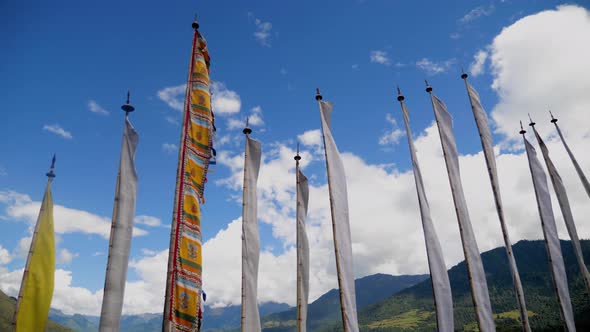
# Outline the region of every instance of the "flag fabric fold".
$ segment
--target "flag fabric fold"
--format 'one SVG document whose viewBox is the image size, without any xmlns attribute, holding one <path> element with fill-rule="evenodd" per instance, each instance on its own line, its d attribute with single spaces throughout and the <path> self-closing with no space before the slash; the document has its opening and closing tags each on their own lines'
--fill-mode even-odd
<svg viewBox="0 0 590 332">
<path fill-rule="evenodd" d="M 170 241 L 163 323 L 163 332 L 182 331 L 200 331 L 204 298 L 202 288 L 202 249 L 200 205 L 204 203 L 204 187 L 207 181 L 207 172 L 213 156 L 214 117 L 211 105 L 209 69 L 210 59 L 205 38 L 195 29 L 194 33 L 185 100 L 185 105 L 179 147 L 179 154 Z M 197 23 L 192 27 L 198 27 Z"/>
<path fill-rule="evenodd" d="M 258 274 L 260 247 L 259 234 L 257 218 L 257 183 L 261 158 L 261 147 L 259 142 L 246 135 L 243 195 L 242 228 L 242 273 L 241 332 L 261 332 L 261 327 L 260 318 L 257 300 Z"/>
<path fill-rule="evenodd" d="M 491 131 L 486 113 L 482 106 L 478 92 L 465 80 L 466 85 L 471 106 L 479 133 L 494 197 L 497 212 L 502 232 L 504 242 L 515 292 L 522 325 L 525 331 L 531 331 L 526 305 L 523 288 L 513 252 L 505 220 L 503 205 L 501 197 L 499 185 Z"/>
<path fill-rule="evenodd" d="M 401 106 L 407 135 L 418 199 L 421 217 L 431 278 L 435 305 L 438 331 L 442 332 L 449 331 L 454 331 L 453 305 L 451 289 L 446 266 L 439 239 L 436 233 L 431 216 L 429 204 L 426 195 L 422 176 L 418 161 L 414 144 L 409 125 L 409 112 L 402 101 Z"/>
<path fill-rule="evenodd" d="M 356 305 L 356 300 L 353 265 L 351 237 L 349 218 L 348 199 L 345 170 L 333 137 L 331 131 L 330 124 L 332 108 L 332 103 L 320 101 L 321 125 L 325 150 L 331 207 L 332 221 L 337 268 L 344 332 L 359 332 Z"/>
<path fill-rule="evenodd" d="M 117 179 L 112 221 L 105 283 L 99 329 L 102 332 L 110 331 L 117 332 L 119 328 L 122 311 L 132 235 L 135 212 L 137 185 L 137 177 L 134 160 L 139 137 L 126 115 L 121 151 L 119 169 Z"/>
<path fill-rule="evenodd" d="M 297 236 L 297 332 L 306 332 L 307 312 L 309 293 L 309 246 L 305 223 L 307 214 L 309 193 L 308 180 L 300 169 L 297 162 L 296 172 L 297 182 L 297 205 L 296 210 Z"/>
<path fill-rule="evenodd" d="M 578 175 L 587 194 L 590 198 L 590 184 L 587 178 L 576 159 L 564 138 L 564 137 L 557 123 L 557 119 L 552 119 L 554 124 L 562 142 L 575 168 Z"/>
<path fill-rule="evenodd" d="M 557 294 L 561 315 L 568 331 L 576 331 L 574 322 L 574 318 L 568 286 L 566 273 L 555 221 L 546 176 L 544 171 L 537 157 L 535 149 L 523 135 L 524 142 L 530 170 L 542 227 L 549 258 L 550 268 Z"/>
<path fill-rule="evenodd" d="M 548 148 L 542 139 L 534 126 L 532 126 L 536 138 L 539 145 L 553 185 L 568 233 L 569 234 L 576 258 L 588 290 L 590 293 L 590 274 L 585 264 L 583 255 L 578 235 L 566 190 L 562 180 L 555 166 L 550 158 Z"/>
<path fill-rule="evenodd" d="M 55 257 L 55 244 L 53 210 L 53 203 L 51 189 L 51 178 L 47 184 L 34 232 L 17 301 L 14 323 L 14 332 L 46 331 L 45 330 L 54 289 Z"/>
<path fill-rule="evenodd" d="M 454 136 L 451 116 L 442 100 L 431 94 L 431 98 L 439 133 L 446 165 L 462 241 L 464 254 L 470 280 L 471 293 L 480 330 L 484 332 L 490 331 L 494 331 L 495 327 L 485 274 L 479 251 L 473 231 L 461 181 L 458 153 Z"/>
</svg>

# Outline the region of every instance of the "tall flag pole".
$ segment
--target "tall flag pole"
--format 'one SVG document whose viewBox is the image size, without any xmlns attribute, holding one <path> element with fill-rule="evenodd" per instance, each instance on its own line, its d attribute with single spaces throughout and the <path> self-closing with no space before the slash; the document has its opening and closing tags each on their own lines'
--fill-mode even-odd
<svg viewBox="0 0 590 332">
<path fill-rule="evenodd" d="M 296 198 L 297 202 L 296 209 L 296 231 L 297 253 L 297 332 L 306 332 L 307 312 L 309 293 L 309 246 L 305 223 L 308 209 L 308 201 L 309 195 L 308 180 L 301 170 L 299 164 L 301 157 L 299 154 L 299 143 L 297 146 L 297 153 L 294 158 L 296 162 Z"/>
<path fill-rule="evenodd" d="M 134 159 L 138 142 L 138 135 L 128 118 L 129 113 L 136 109 L 130 104 L 130 95 L 128 91 L 126 103 L 121 108 L 125 113 L 125 124 L 120 155 L 120 160 L 115 193 L 107 264 L 103 299 L 99 327 L 100 332 L 119 331 L 120 322 L 122 311 L 130 250 L 135 212 L 137 185 L 137 176 Z"/>
<path fill-rule="evenodd" d="M 442 332 L 449 331 L 454 331 L 453 305 L 451 289 L 443 254 L 439 240 L 435 230 L 431 216 L 429 204 L 426 195 L 423 181 L 409 124 L 409 112 L 404 103 L 405 98 L 398 86 L 398 95 L 397 99 L 400 103 L 407 135 L 418 199 L 425 241 L 433 291 L 434 302 L 436 313 L 438 331 Z"/>
<path fill-rule="evenodd" d="M 427 87 L 426 91 L 430 96 L 438 128 L 453 199 L 457 216 L 470 285 L 473 302 L 480 332 L 495 331 L 495 327 L 485 274 L 479 251 L 473 231 L 461 181 L 458 154 L 452 126 L 452 118 L 445 105 L 442 101 L 432 93 L 432 87 L 426 82 Z"/>
<path fill-rule="evenodd" d="M 200 204 L 204 203 L 204 186 L 207 181 L 207 172 L 215 153 L 212 144 L 215 129 L 214 122 L 214 115 L 211 108 L 211 100 L 209 72 L 210 58 L 205 39 L 198 31 L 199 25 L 196 20 L 191 24 L 194 31 L 181 134 L 180 139 L 176 186 L 173 210 L 163 321 L 163 331 L 200 331 L 205 295 L 202 290 L 202 253 Z"/>
<path fill-rule="evenodd" d="M 55 243 L 51 186 L 52 181 L 55 177 L 54 168 L 56 159 L 54 154 L 49 172 L 46 175 L 48 179 L 43 199 L 31 242 L 19 292 L 12 324 L 14 332 L 44 331 L 47 323 L 49 311 L 54 289 L 55 257 Z"/>
<path fill-rule="evenodd" d="M 257 183 L 261 159 L 261 146 L 259 142 L 250 138 L 251 130 L 248 125 L 248 120 L 243 131 L 245 138 L 245 153 L 243 189 L 242 232 L 242 255 L 241 320 L 241 332 L 261 332 L 261 327 L 260 318 L 257 300 L 258 275 L 260 248 L 259 234 L 257 218 Z"/>
<path fill-rule="evenodd" d="M 501 198 L 496 165 L 496 161 L 493 148 L 493 142 L 490 127 L 486 113 L 481 103 L 479 94 L 474 87 L 470 85 L 467 79 L 469 75 L 462 73 L 461 78 L 464 80 L 472 110 L 479 133 L 489 176 L 496 207 L 510 268 L 512 279 L 517 300 L 517 305 L 519 310 L 523 331 L 527 332 L 531 331 L 528 314 L 525 301 L 524 292 L 514 256 L 510 239 L 505 221 L 502 199 Z"/>
<path fill-rule="evenodd" d="M 331 131 L 331 116 L 333 103 L 323 101 L 318 88 L 315 97 L 319 104 L 327 171 L 335 252 L 343 327 L 344 332 L 359 332 L 357 314 L 351 239 L 346 178 L 344 166 Z"/>
<path fill-rule="evenodd" d="M 578 235 L 566 190 L 562 180 L 555 166 L 550 158 L 548 148 L 539 134 L 536 129 L 535 124 L 537 124 L 531 120 L 529 125 L 533 128 L 535 136 L 540 147 L 554 189 L 557 197 L 558 201 L 571 242 L 588 291 L 590 295 L 590 274 L 585 264 L 583 255 Z"/>
<path fill-rule="evenodd" d="M 550 267 L 560 309 L 560 313 L 566 327 L 567 331 L 575 331 L 574 317 L 569 293 L 565 268 L 552 207 L 546 175 L 538 159 L 534 148 L 525 137 L 526 132 L 522 127 L 522 122 L 520 133 L 523 137 L 537 203 L 539 213 L 547 250 Z"/>
<path fill-rule="evenodd" d="M 588 180 L 577 161 L 565 140 L 563 135 L 557 123 L 557 118 L 554 118 L 550 111 L 551 118 L 551 122 L 555 124 L 556 129 L 565 148 L 572 162 L 581 181 L 583 185 L 588 196 L 590 197 L 590 184 Z"/>
</svg>

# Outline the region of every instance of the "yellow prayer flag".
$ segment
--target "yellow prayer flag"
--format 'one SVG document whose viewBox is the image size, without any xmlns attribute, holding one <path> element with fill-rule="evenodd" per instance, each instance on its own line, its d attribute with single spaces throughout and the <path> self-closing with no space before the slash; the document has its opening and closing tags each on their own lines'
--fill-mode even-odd
<svg viewBox="0 0 590 332">
<path fill-rule="evenodd" d="M 53 205 L 50 184 L 52 182 L 48 181 L 47 185 L 37 222 L 31 245 L 31 252 L 28 258 L 19 295 L 19 303 L 17 303 L 17 309 L 15 323 L 15 331 L 29 332 L 36 331 L 44 331 L 47 320 L 54 289 L 55 257 L 55 248 L 53 214 Z"/>
</svg>

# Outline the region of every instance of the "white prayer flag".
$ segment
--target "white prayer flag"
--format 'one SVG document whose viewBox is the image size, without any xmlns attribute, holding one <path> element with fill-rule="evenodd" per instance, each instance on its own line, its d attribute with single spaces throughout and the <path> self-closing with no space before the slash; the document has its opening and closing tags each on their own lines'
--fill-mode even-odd
<svg viewBox="0 0 590 332">
<path fill-rule="evenodd" d="M 538 159 L 534 148 L 523 135 L 528 160 L 539 212 L 550 264 L 550 268 L 552 273 L 560 307 L 561 315 L 564 320 L 567 330 L 572 332 L 576 331 L 574 321 L 573 313 L 568 286 L 566 273 L 555 221 L 546 176 Z"/>
<path fill-rule="evenodd" d="M 401 106 L 403 114 L 405 127 L 407 134 L 415 181 L 423 229 L 432 284 L 436 311 L 437 325 L 439 332 L 454 331 L 453 305 L 451 289 L 443 254 L 439 240 L 434 227 L 427 198 L 425 193 L 423 180 L 416 153 L 409 125 L 409 113 L 402 101 Z"/>
<path fill-rule="evenodd" d="M 257 218 L 257 183 L 260 165 L 261 155 L 261 150 L 260 143 L 246 135 L 243 196 L 242 229 L 242 277 L 241 328 L 242 332 L 261 332 L 261 326 L 257 300 L 258 272 L 260 249 L 259 234 Z"/>
<path fill-rule="evenodd" d="M 484 332 L 495 331 L 495 326 L 488 291 L 487 283 L 479 251 L 473 231 L 466 203 L 461 180 L 458 156 L 452 125 L 452 119 L 443 102 L 435 96 L 431 95 L 432 103 L 438 127 L 454 203 L 460 230 L 464 253 L 470 279 L 470 284 L 472 296 L 478 323 L 480 330 Z"/>
<path fill-rule="evenodd" d="M 332 134 L 330 126 L 332 107 L 332 103 L 326 102 L 320 100 L 321 123 L 325 150 L 330 198 L 331 198 L 331 209 L 334 241 L 339 285 L 344 332 L 359 332 L 357 315 L 352 252 L 347 190 L 345 170 Z"/>
<path fill-rule="evenodd" d="M 549 156 L 549 152 L 547 147 L 534 126 L 532 126 L 539 145 L 553 185 L 559 204 L 574 251 L 577 260 L 587 287 L 590 292 L 590 274 L 584 262 L 584 259 L 572 212 L 566 190 L 562 180 L 557 170 Z"/>
<path fill-rule="evenodd" d="M 304 174 L 302 173 L 297 163 L 297 208 L 296 212 L 297 234 L 297 332 L 306 332 L 307 311 L 309 292 L 309 247 L 305 224 L 307 215 L 309 194 L 308 181 Z"/>
<path fill-rule="evenodd" d="M 558 125 L 557 124 L 557 120 L 555 119 L 554 118 L 553 123 L 554 123 L 558 133 L 565 148 L 572 162 L 581 181 L 583 185 L 588 196 L 590 197 L 590 184 L 587 178 L 581 168 L 565 140 L 561 131 Z"/>
<path fill-rule="evenodd" d="M 126 116 L 123 138 L 113 211 L 109 251 L 99 329 L 102 332 L 119 331 L 122 310 L 132 235 L 135 212 L 137 185 L 137 176 L 134 161 L 136 149 L 138 142 L 138 135 Z"/>
<path fill-rule="evenodd" d="M 495 157 L 493 147 L 493 142 L 487 115 L 481 104 L 479 95 L 475 89 L 465 80 L 466 85 L 470 102 L 476 123 L 480 136 L 489 176 L 495 201 L 496 208 L 499 219 L 513 282 L 517 300 L 517 304 L 520 314 L 521 320 L 524 330 L 530 332 L 531 330 L 525 301 L 524 292 L 519 274 L 513 252 L 511 243 L 505 221 L 502 199 L 501 198 Z"/>
</svg>

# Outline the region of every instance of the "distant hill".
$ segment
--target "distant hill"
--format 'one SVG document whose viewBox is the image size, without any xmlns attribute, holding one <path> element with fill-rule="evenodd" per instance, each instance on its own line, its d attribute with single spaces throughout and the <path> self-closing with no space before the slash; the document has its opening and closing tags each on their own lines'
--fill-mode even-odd
<svg viewBox="0 0 590 332">
<path fill-rule="evenodd" d="M 526 302 L 533 331 L 563 331 L 557 300 L 553 288 L 544 241 L 520 241 L 513 247 L 525 293 Z M 362 331 L 406 331 L 410 329 L 414 331 L 432 331 L 435 327 L 434 312 L 430 279 L 428 279 L 360 312 L 359 319 Z M 501 247 L 483 253 L 482 258 L 487 279 L 493 310 L 498 331 L 520 331 L 519 317 L 505 250 Z M 590 299 L 584 285 L 569 241 L 561 241 L 561 246 L 564 257 L 575 315 L 576 324 L 579 331 L 590 331 Z M 449 274 L 454 301 L 455 328 L 461 330 L 473 330 L 477 327 L 469 289 L 465 263 L 462 262 L 449 270 Z M 585 257 L 590 257 L 590 241 L 582 241 L 582 246 Z M 326 330 L 340 330 L 339 322 Z"/>
<path fill-rule="evenodd" d="M 381 301 L 406 288 L 415 285 L 420 282 L 427 279 L 429 275 L 409 275 L 395 276 L 384 274 L 376 274 L 355 280 L 355 284 L 357 301 L 357 309 L 361 310 L 367 306 Z M 310 331 L 314 331 L 322 326 L 341 320 L 339 292 L 337 289 L 332 289 L 310 304 L 308 308 L 308 327 Z M 263 318 L 262 322 L 264 331 L 293 331 L 296 323 L 296 309 L 294 308 L 288 311 L 277 313 Z"/>
<path fill-rule="evenodd" d="M 16 304 L 15 299 L 8 296 L 0 290 L 0 331 L 12 331 L 12 324 L 14 312 Z M 48 322 L 46 332 L 71 332 L 72 330 L 61 325 L 53 321 L 49 320 Z"/>
</svg>

